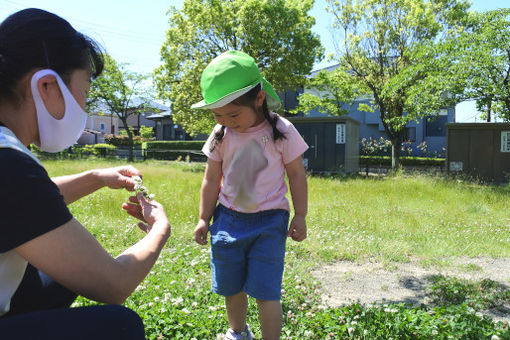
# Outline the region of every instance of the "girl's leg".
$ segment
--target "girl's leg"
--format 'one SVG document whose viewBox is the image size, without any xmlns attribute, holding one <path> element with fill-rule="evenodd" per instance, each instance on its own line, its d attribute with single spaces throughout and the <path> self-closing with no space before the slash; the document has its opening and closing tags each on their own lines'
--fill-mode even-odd
<svg viewBox="0 0 510 340">
<path fill-rule="evenodd" d="M 281 330 L 282 326 L 282 308 L 280 300 L 261 300 L 257 299 L 257 301 L 259 312 L 259 317 L 261 326 L 262 336 L 263 340 L 276 340 L 280 339 Z"/>
<path fill-rule="evenodd" d="M 237 294 L 232 296 L 226 296 L 225 299 L 226 306 L 228 319 L 230 328 L 236 332 L 240 333 L 244 331 L 246 327 L 246 318 L 247 314 L 248 302 L 247 296 L 245 292 L 241 292 Z"/>
</svg>

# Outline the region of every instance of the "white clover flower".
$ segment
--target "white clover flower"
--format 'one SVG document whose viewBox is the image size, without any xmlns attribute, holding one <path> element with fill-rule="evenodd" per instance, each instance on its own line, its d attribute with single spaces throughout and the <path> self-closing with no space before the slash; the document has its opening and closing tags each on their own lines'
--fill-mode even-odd
<svg viewBox="0 0 510 340">
<path fill-rule="evenodd" d="M 135 185 L 134 187 L 135 191 L 142 193 L 142 194 L 146 199 L 151 200 L 153 199 L 155 195 L 154 194 L 150 194 L 147 188 L 143 185 L 143 181 L 141 177 L 137 176 L 132 176 L 133 181 L 134 179 Z"/>
<path fill-rule="evenodd" d="M 491 340 L 500 340 L 500 337 L 496 335 L 493 335 L 491 338 Z"/>
<path fill-rule="evenodd" d="M 308 330 L 306 332 L 305 330 L 304 336 L 307 338 L 312 338 L 314 334 L 313 333 L 312 331 Z"/>
<path fill-rule="evenodd" d="M 177 299 L 173 298 L 172 300 L 172 304 L 176 306 L 180 306 L 183 302 L 184 301 L 182 297 L 178 297 Z"/>
<path fill-rule="evenodd" d="M 181 311 L 187 315 L 189 315 L 191 313 L 187 308 L 183 308 Z"/>
</svg>

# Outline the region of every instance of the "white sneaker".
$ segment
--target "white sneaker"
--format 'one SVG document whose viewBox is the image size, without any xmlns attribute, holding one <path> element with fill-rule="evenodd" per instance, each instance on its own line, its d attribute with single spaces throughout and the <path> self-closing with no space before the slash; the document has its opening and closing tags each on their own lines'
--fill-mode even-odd
<svg viewBox="0 0 510 340">
<path fill-rule="evenodd" d="M 246 327 L 244 331 L 240 333 L 234 331 L 233 329 L 229 328 L 229 329 L 225 335 L 224 340 L 251 340 L 255 339 L 249 327 L 249 325 L 246 325 Z"/>
</svg>

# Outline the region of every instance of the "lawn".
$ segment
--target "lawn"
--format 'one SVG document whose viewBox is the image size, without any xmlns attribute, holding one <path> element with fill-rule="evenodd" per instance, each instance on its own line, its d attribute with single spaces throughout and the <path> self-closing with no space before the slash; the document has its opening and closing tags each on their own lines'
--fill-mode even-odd
<svg viewBox="0 0 510 340">
<path fill-rule="evenodd" d="M 426 263 L 444 263 L 453 257 L 510 257 L 510 187 L 487 186 L 469 182 L 424 176 L 395 175 L 377 179 L 357 177 L 335 178 L 309 177 L 309 192 L 308 239 L 301 243 L 288 241 L 283 303 L 285 316 L 282 338 L 295 339 L 341 339 L 348 338 L 371 339 L 407 338 L 420 339 L 441 338 L 490 339 L 494 334 L 503 339 L 510 339 L 508 324 L 493 322 L 477 313 L 477 306 L 460 299 L 439 299 L 442 303 L 416 308 L 402 305 L 386 306 L 362 306 L 354 305 L 337 308 L 323 306 L 318 293 L 321 287 L 309 273 L 312 268 L 341 259 L 356 261 L 405 262 L 414 257 Z M 210 292 L 209 248 L 197 245 L 192 239 L 192 231 L 197 220 L 200 185 L 203 173 L 203 164 L 179 162 L 150 161 L 134 164 L 143 172 L 145 185 L 165 207 L 173 228 L 172 236 L 152 272 L 125 304 L 139 313 L 145 321 L 147 339 L 214 339 L 228 328 L 222 299 Z M 69 207 L 79 221 L 91 231 L 106 249 L 115 255 L 143 236 L 135 226 L 134 220 L 123 212 L 120 206 L 129 197 L 129 192 L 103 189 L 73 204 Z M 44 162 L 51 176 L 67 174 L 93 168 L 119 165 L 121 161 L 61 161 L 49 160 Z M 255 303 L 250 300 L 249 321 L 256 335 L 260 336 Z M 447 287 L 455 286 L 457 292 L 467 290 L 470 284 L 445 280 Z M 510 302 L 510 293 L 504 293 L 503 300 Z M 76 305 L 92 303 L 80 298 Z M 436 288 L 434 294 L 441 295 Z"/>
</svg>

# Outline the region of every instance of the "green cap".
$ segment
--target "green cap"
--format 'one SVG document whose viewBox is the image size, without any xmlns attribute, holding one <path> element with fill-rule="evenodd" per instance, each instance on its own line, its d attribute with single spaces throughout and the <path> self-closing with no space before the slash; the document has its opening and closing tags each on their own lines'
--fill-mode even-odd
<svg viewBox="0 0 510 340">
<path fill-rule="evenodd" d="M 269 109 L 274 110 L 280 108 L 280 99 L 269 82 L 263 77 L 254 59 L 245 53 L 240 51 L 228 51 L 214 58 L 206 67 L 202 73 L 201 80 L 201 88 L 204 99 L 201 101 L 192 105 L 191 108 L 196 109 L 210 109 L 224 106 L 246 93 L 259 84 L 262 84 L 262 88 L 266 93 L 266 98 Z"/>
</svg>

